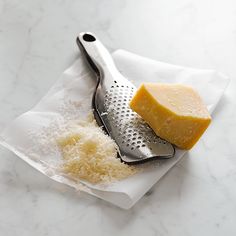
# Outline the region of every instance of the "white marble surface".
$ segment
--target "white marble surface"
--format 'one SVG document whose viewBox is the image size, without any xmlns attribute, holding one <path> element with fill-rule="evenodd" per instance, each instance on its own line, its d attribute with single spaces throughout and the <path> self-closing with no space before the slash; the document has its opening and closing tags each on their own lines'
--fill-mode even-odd
<svg viewBox="0 0 236 236">
<path fill-rule="evenodd" d="M 232 0 L 182 0 L 178 1 L 162 0 L 139 1 L 135 0 L 113 1 L 79 0 L 75 1 L 23 0 L 0 0 L 0 129 L 16 117 L 36 104 L 58 77 L 74 60 L 79 54 L 74 40 L 78 32 L 88 30 L 96 33 L 110 50 L 121 48 L 158 60 L 194 67 L 215 69 L 231 77 L 231 82 L 219 106 L 214 113 L 212 124 L 199 143 L 155 186 L 151 192 L 141 199 L 137 205 L 127 212 L 86 194 L 77 195 L 73 190 L 50 180 L 30 167 L 16 156 L 0 146 L 0 235 L 7 236 L 24 235 L 48 235 L 52 236 L 77 235 L 225 235 L 236 235 L 236 149 L 235 145 L 236 135 L 236 66 L 236 2 Z"/>
</svg>

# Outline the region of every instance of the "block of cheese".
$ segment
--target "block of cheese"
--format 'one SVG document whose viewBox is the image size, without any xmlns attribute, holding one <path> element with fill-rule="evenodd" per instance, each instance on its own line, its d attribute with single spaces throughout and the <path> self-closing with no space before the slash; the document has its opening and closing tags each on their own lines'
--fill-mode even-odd
<svg viewBox="0 0 236 236">
<path fill-rule="evenodd" d="M 131 109 L 136 112 L 147 122 L 157 135 L 182 149 L 191 149 L 196 142 L 197 142 L 211 122 L 211 118 L 207 109 L 197 92 L 191 87 L 179 84 L 144 83 L 140 86 L 130 103 Z"/>
</svg>

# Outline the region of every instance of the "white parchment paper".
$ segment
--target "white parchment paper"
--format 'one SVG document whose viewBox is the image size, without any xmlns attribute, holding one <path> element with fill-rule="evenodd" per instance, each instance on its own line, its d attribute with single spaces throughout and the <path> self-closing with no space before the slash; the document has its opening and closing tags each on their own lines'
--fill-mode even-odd
<svg viewBox="0 0 236 236">
<path fill-rule="evenodd" d="M 84 182 L 76 182 L 59 173 L 57 168 L 61 161 L 61 156 L 55 145 L 55 138 L 61 131 L 66 124 L 74 120 L 80 120 L 85 118 L 91 110 L 91 99 L 95 84 L 95 78 L 84 63 L 82 59 L 78 59 L 70 68 L 66 70 L 55 84 L 50 90 L 33 109 L 23 114 L 16 119 L 4 129 L 0 136 L 0 143 L 41 172 L 51 178 L 57 181 L 71 186 L 78 190 L 82 190 L 114 204 L 122 208 L 127 209 L 131 208 L 165 173 L 178 162 L 185 152 L 182 150 L 177 150 L 174 158 L 167 160 L 157 161 L 149 165 L 147 164 L 143 166 L 143 171 L 127 179 L 106 185 L 94 185 Z M 219 101 L 228 83 L 229 79 L 225 76 L 212 70 L 202 70 L 183 67 L 169 64 L 144 58 L 122 50 L 119 50 L 113 53 L 113 57 L 117 66 L 121 73 L 132 81 L 137 86 L 143 82 L 154 82 L 181 83 L 191 85 L 198 91 L 211 113 L 214 109 Z"/>
</svg>

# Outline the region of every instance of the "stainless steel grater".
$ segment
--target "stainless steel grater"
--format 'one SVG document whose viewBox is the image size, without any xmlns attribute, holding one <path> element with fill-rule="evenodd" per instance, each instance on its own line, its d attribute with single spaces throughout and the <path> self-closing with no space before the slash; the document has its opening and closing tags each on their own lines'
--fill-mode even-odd
<svg viewBox="0 0 236 236">
<path fill-rule="evenodd" d="M 95 118 L 98 124 L 104 127 L 105 130 L 117 144 L 119 148 L 118 154 L 123 162 L 130 164 L 136 164 L 148 161 L 154 159 L 165 159 L 173 157 L 175 152 L 174 146 L 168 142 L 158 137 L 141 117 L 130 109 L 129 102 L 137 89 L 133 84 L 120 74 L 115 65 L 111 56 L 108 51 L 97 38 L 93 33 L 80 33 L 77 39 L 77 43 L 81 51 L 96 74 L 97 78 L 97 84 L 92 101 L 92 106 Z"/>
</svg>

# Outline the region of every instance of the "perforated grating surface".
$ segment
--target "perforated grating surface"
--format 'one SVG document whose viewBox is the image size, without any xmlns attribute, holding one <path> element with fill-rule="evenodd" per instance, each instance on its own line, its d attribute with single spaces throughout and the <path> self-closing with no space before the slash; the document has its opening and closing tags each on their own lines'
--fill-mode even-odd
<svg viewBox="0 0 236 236">
<path fill-rule="evenodd" d="M 165 144 L 166 142 L 157 136 L 141 117 L 131 110 L 129 106 L 129 102 L 132 98 L 135 92 L 136 88 L 128 85 L 123 85 L 114 81 L 110 89 L 106 91 L 105 98 L 105 108 L 107 112 L 107 117 L 110 123 L 116 128 L 113 133 L 117 138 L 118 145 L 126 146 L 126 148 L 132 151 L 136 149 L 143 148 L 147 147 L 149 143 L 159 144 Z"/>
</svg>

